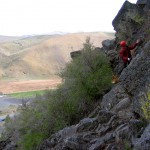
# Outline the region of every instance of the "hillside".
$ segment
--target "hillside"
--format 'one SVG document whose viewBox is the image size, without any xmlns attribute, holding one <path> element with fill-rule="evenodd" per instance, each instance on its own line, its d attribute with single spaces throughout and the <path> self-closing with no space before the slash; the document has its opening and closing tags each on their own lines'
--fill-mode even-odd
<svg viewBox="0 0 150 150">
<path fill-rule="evenodd" d="M 20 39 L 22 37 L 12 36 L 4 36 L 0 35 L 0 43 L 13 41 L 16 40 Z"/>
<path fill-rule="evenodd" d="M 102 47 L 94 49 L 88 38 L 82 50 L 78 54 L 77 59 L 72 59 L 62 74 L 63 83 L 56 90 L 50 91 L 43 96 L 39 97 L 34 101 L 21 107 L 19 113 L 13 118 L 7 118 L 3 138 L 0 142 L 0 148 L 5 150 L 9 149 L 40 150 L 150 150 L 150 33 L 149 26 L 150 28 L 150 1 L 138 0 L 136 4 L 133 4 L 128 1 L 125 1 L 112 22 L 114 29 L 116 30 L 115 39 L 106 40 L 102 41 Z M 111 83 L 112 71 L 117 80 L 113 84 Z M 128 58 L 130 58 L 129 50 L 134 48 L 134 51 L 129 62 Z M 125 41 L 126 45 L 122 46 L 119 41 Z M 128 60 L 128 63 L 125 67 L 123 60 Z M 125 50 L 124 55 L 119 52 Z M 129 47 L 127 46 L 133 44 L 134 46 Z"/>
<path fill-rule="evenodd" d="M 115 41 L 109 40 L 103 41 L 103 46 L 100 50 L 105 51 L 109 59 L 112 64 L 114 74 L 119 76 L 119 82 L 112 86 L 112 89 L 108 92 L 101 98 L 98 99 L 99 104 L 93 111 L 80 121 L 76 124 L 62 129 L 54 134 L 48 138 L 42 143 L 38 149 L 43 150 L 49 149 L 54 150 L 70 149 L 71 150 L 150 150 L 150 36 L 149 32 L 150 22 L 150 1 L 146 1 L 138 0 L 137 4 L 133 4 L 127 1 L 125 1 L 123 5 L 114 19 L 113 22 L 114 29 L 116 30 L 116 35 Z M 117 58 L 120 50 L 120 46 L 116 47 L 115 42 L 119 43 L 120 41 L 125 40 L 130 44 L 136 42 L 137 39 L 140 39 L 141 41 L 136 48 L 134 54 L 130 63 L 127 67 L 120 71 L 123 64 L 121 60 Z"/>
<path fill-rule="evenodd" d="M 109 39 L 114 37 L 113 34 L 96 32 L 97 33 L 77 33 L 73 34 L 57 35 L 49 35 L 29 36 L 16 39 L 14 37 L 14 40 L 10 39 L 10 41 L 0 43 L 0 76 L 2 80 L 5 79 L 38 79 L 47 78 L 51 77 L 52 78 L 56 76 L 64 67 L 66 63 L 70 61 L 70 52 L 81 49 L 83 44 L 84 43 L 87 36 L 90 36 L 91 40 L 92 41 L 93 41 L 94 46 L 98 47 L 101 46 L 101 42 L 105 39 Z M 9 40 L 9 38 L 6 39 Z"/>
</svg>

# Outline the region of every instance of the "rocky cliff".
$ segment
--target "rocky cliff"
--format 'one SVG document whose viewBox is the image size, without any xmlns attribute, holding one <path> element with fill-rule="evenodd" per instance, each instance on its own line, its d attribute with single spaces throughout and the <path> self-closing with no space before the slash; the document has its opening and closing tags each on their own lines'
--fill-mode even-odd
<svg viewBox="0 0 150 150">
<path fill-rule="evenodd" d="M 105 51 L 109 58 L 115 73 L 119 75 L 119 82 L 113 86 L 113 88 L 105 95 L 104 95 L 100 106 L 99 106 L 88 116 L 82 120 L 77 124 L 73 126 L 68 127 L 58 132 L 43 142 L 43 144 L 38 148 L 41 150 L 89 150 L 115 150 L 113 149 L 122 150 L 128 149 L 139 150 L 150 150 L 150 125 L 148 122 L 148 118 L 146 118 L 142 108 L 149 102 L 148 93 L 150 90 L 150 32 L 149 28 L 150 26 L 150 14 L 149 1 L 143 1 L 145 2 L 138 1 L 137 4 L 133 4 L 127 1 L 125 2 L 114 19 L 112 23 L 116 32 L 116 36 L 115 40 L 106 40 L 102 42 L 103 46 L 101 50 Z M 122 40 L 126 40 L 129 44 L 135 41 L 140 38 L 143 42 L 136 49 L 134 53 L 133 58 L 130 64 L 120 73 L 121 63 L 118 56 L 119 47 L 115 46 Z M 148 109 L 145 111 L 149 111 L 149 107 Z"/>
<path fill-rule="evenodd" d="M 119 82 L 113 85 L 112 89 L 108 93 L 103 96 L 100 107 L 99 105 L 94 111 L 85 118 L 81 120 L 78 124 L 65 128 L 59 131 L 47 139 L 39 146 L 38 150 L 125 150 L 129 149 L 138 150 L 150 150 L 150 126 L 149 122 L 150 116 L 150 101 L 150 96 L 148 96 L 150 91 L 150 23 L 150 5 L 148 0 L 146 1 L 138 1 L 136 5 L 126 1 L 123 5 L 114 19 L 113 22 L 114 29 L 116 30 L 116 38 L 113 40 L 106 40 L 102 42 L 103 47 L 98 49 L 103 51 L 107 54 L 109 59 L 111 63 L 115 74 L 119 75 Z M 126 40 L 129 44 L 135 41 L 140 38 L 143 42 L 138 46 L 134 52 L 132 61 L 127 67 L 120 72 L 122 65 L 122 63 L 118 57 L 118 53 L 120 48 L 116 45 L 122 40 Z M 7 149 L 8 145 L 4 148 Z"/>
</svg>

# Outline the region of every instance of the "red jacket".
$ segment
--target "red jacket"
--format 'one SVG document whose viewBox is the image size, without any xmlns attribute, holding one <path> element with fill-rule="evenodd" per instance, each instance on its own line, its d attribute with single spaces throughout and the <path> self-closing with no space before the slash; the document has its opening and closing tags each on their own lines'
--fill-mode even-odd
<svg viewBox="0 0 150 150">
<path fill-rule="evenodd" d="M 119 53 L 119 55 L 122 59 L 124 63 L 127 63 L 128 62 L 128 58 L 131 58 L 131 55 L 130 50 L 133 50 L 137 45 L 137 43 L 135 43 L 131 46 L 128 46 L 122 47 Z"/>
</svg>

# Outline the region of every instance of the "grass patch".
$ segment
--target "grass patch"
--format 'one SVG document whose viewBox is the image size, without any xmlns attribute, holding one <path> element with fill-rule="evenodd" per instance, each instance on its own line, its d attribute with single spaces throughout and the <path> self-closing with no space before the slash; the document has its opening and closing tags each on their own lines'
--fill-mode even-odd
<svg viewBox="0 0 150 150">
<path fill-rule="evenodd" d="M 8 96 L 16 98 L 33 98 L 37 96 L 37 95 L 41 95 L 45 94 L 46 90 L 42 90 L 38 91 L 34 91 L 24 92 L 20 92 L 16 93 L 8 94 Z"/>
</svg>

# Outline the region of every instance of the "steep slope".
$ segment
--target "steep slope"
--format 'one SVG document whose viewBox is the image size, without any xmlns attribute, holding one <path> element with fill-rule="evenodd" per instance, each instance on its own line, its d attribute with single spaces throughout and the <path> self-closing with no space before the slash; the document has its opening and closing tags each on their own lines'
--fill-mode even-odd
<svg viewBox="0 0 150 150">
<path fill-rule="evenodd" d="M 150 99 L 149 95 L 150 89 L 150 45 L 149 36 L 145 27 L 150 25 L 147 21 L 150 16 L 149 12 L 150 8 L 149 1 L 145 2 L 144 0 L 145 4 L 139 5 L 132 4 L 126 0 L 113 22 L 114 27 L 116 30 L 116 37 L 115 41 L 108 41 L 103 42 L 104 46 L 101 50 L 105 50 L 109 57 L 115 57 L 113 58 L 116 62 L 114 68 L 114 72 L 117 72 L 121 62 L 117 60 L 118 53 L 116 53 L 116 49 L 115 44 L 122 40 L 126 39 L 131 42 L 136 40 L 142 35 L 143 42 L 137 49 L 133 59 L 129 65 L 119 74 L 120 78 L 120 82 L 113 86 L 112 90 L 111 90 L 105 95 L 103 97 L 101 101 L 101 105 L 96 108 L 88 117 L 83 119 L 77 124 L 63 129 L 58 132 L 43 142 L 39 149 L 44 150 L 48 149 L 55 150 L 69 149 L 74 150 L 115 150 L 113 149 L 122 150 L 130 149 L 137 150 L 150 150 L 150 126 L 149 122 L 150 117 L 149 112 Z M 140 19 L 142 23 L 135 19 L 140 13 Z M 110 46 L 112 42 L 115 43 Z"/>
<path fill-rule="evenodd" d="M 108 38 L 113 38 L 113 34 L 105 33 L 100 33 L 96 32 L 98 33 L 79 33 L 75 34 L 57 35 L 45 35 L 29 37 L 24 38 L 16 41 L 10 42 L 1 43 L 0 46 L 0 57 L 3 59 L 0 59 L 0 66 L 1 70 L 0 75 L 1 75 L 1 79 L 31 79 L 55 77 L 65 65 L 66 63 L 70 61 L 70 52 L 76 50 L 81 49 L 82 46 L 87 36 L 90 36 L 95 46 L 101 46 L 101 41 Z"/>
<path fill-rule="evenodd" d="M 125 150 L 129 149 L 138 150 L 150 150 L 150 115 L 149 111 L 150 101 L 150 36 L 148 33 L 148 28 L 150 25 L 148 21 L 150 17 L 150 1 L 144 1 L 144 4 L 140 5 L 133 4 L 127 1 L 125 1 L 122 7 L 113 22 L 114 27 L 116 30 L 116 39 L 112 41 L 112 40 L 103 41 L 103 47 L 100 49 L 105 52 L 113 65 L 114 73 L 118 73 L 120 81 L 112 87 L 112 89 L 99 100 L 100 105 L 90 114 L 85 118 L 81 120 L 78 124 L 67 127 L 61 130 L 54 134 L 43 142 L 37 149 L 40 150 L 106 150 Z M 119 72 L 119 68 L 121 63 L 118 58 L 119 47 L 118 49 L 115 44 L 122 40 L 126 40 L 129 42 L 136 41 L 142 34 L 142 43 L 137 48 L 133 58 L 130 64 L 121 72 Z M 1 141 L 0 146 L 4 149 L 11 148 L 16 149 L 17 145 L 15 142 L 11 142 L 9 138 L 7 141 Z M 140 15 L 140 17 L 136 17 Z"/>
</svg>

